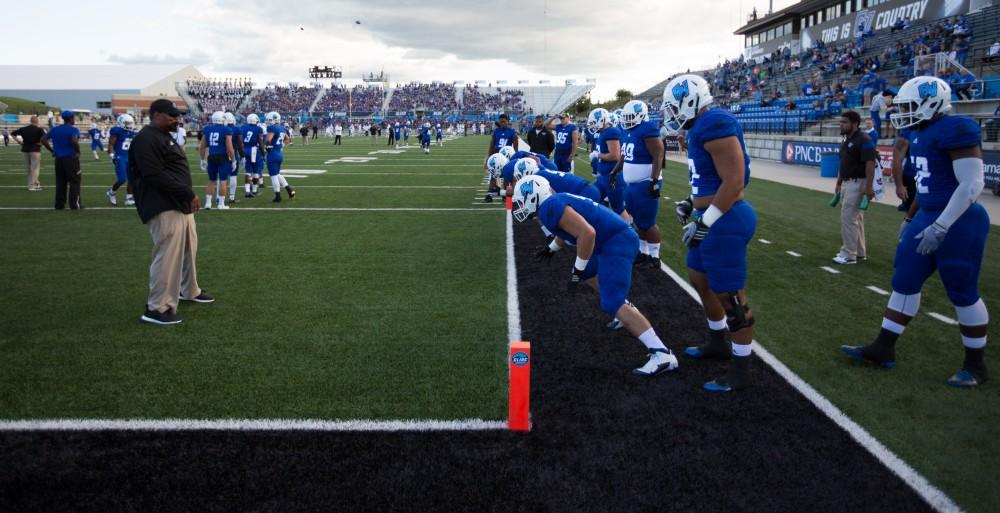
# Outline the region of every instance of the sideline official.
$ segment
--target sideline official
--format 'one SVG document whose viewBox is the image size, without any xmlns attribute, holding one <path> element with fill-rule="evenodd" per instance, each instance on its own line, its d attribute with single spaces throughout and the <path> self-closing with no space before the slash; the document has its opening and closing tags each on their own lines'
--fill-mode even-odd
<svg viewBox="0 0 1000 513">
<path fill-rule="evenodd" d="M 180 111 L 169 100 L 161 99 L 152 103 L 149 110 L 151 121 L 134 138 L 129 149 L 128 178 L 133 188 L 137 211 L 143 223 L 148 225 L 154 246 L 149 281 L 149 295 L 144 313 L 140 319 L 144 322 L 162 325 L 178 324 L 182 321 L 177 315 L 178 300 L 212 303 L 215 299 L 199 287 L 196 274 L 197 232 L 193 214 L 200 209 L 200 203 L 194 191 L 187 159 L 183 148 L 176 143 L 173 135 L 179 124 Z"/>
<path fill-rule="evenodd" d="M 864 204 L 874 199 L 875 145 L 871 138 L 860 129 L 860 115 L 853 111 L 845 111 L 840 118 L 840 129 L 844 139 L 840 148 L 840 167 L 835 192 L 839 194 L 842 208 L 841 217 L 842 247 L 832 261 L 839 264 L 854 264 L 859 260 L 865 260 L 867 256 L 864 225 Z"/>
</svg>

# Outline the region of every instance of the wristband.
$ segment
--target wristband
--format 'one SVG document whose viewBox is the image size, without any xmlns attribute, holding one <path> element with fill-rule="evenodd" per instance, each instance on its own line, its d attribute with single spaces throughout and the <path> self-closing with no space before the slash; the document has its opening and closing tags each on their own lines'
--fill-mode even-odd
<svg viewBox="0 0 1000 513">
<path fill-rule="evenodd" d="M 575 270 L 581 272 L 585 270 L 589 262 L 589 259 L 582 259 L 581 257 L 577 256 L 574 266 Z"/>
<path fill-rule="evenodd" d="M 554 240 L 549 244 L 548 249 L 553 253 L 558 251 L 562 248 L 561 247 L 557 242 L 558 241 Z"/>
<path fill-rule="evenodd" d="M 701 218 L 702 223 L 709 227 L 710 227 L 720 218 L 725 214 L 718 208 L 713 203 L 704 213 Z"/>
</svg>

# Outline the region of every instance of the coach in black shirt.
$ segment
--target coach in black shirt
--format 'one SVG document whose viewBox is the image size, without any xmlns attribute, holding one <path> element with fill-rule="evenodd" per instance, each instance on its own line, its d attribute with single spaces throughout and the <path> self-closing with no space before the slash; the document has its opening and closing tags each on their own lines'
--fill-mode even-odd
<svg viewBox="0 0 1000 513">
<path fill-rule="evenodd" d="M 41 128 L 38 116 L 31 116 L 29 125 L 20 128 L 12 132 L 12 136 L 21 136 L 21 151 L 24 156 L 27 172 L 27 187 L 29 191 L 40 191 L 41 187 L 39 182 L 40 158 L 41 147 L 44 145 L 51 153 L 53 149 L 47 140 L 43 139 L 47 132 Z"/>
<path fill-rule="evenodd" d="M 835 192 L 841 196 L 841 217 L 843 245 L 833 261 L 839 264 L 853 264 L 867 257 L 865 239 L 863 201 L 874 199 L 875 142 L 860 128 L 860 115 L 853 111 L 845 111 L 840 118 L 841 133 L 844 137 L 840 150 L 840 167 Z"/>
<path fill-rule="evenodd" d="M 532 152 L 542 154 L 550 158 L 555 146 L 554 134 L 548 128 L 544 123 L 544 117 L 540 115 L 535 117 L 534 127 L 527 130 L 527 142 Z"/>
<path fill-rule="evenodd" d="M 176 314 L 179 300 L 209 303 L 215 299 L 201 290 L 197 283 L 196 272 L 197 236 L 193 213 L 201 209 L 198 197 L 193 191 L 190 171 L 184 149 L 175 142 L 173 135 L 179 124 L 180 111 L 169 100 L 161 99 L 152 103 L 149 111 L 152 122 L 141 129 L 132 141 L 129 151 L 128 180 L 133 190 L 137 211 L 143 223 L 148 224 L 154 245 L 153 261 L 150 268 L 149 295 L 142 321 L 161 325 L 176 324 L 182 321 Z"/>
</svg>

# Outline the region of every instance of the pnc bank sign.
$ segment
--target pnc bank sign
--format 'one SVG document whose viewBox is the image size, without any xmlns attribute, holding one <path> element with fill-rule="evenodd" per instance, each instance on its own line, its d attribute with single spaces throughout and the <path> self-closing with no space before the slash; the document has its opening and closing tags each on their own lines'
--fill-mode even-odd
<svg viewBox="0 0 1000 513">
<path fill-rule="evenodd" d="M 803 142 L 785 141 L 782 148 L 782 162 L 787 163 L 819 166 L 822 154 L 828 152 L 839 152 L 839 145 L 835 144 Z"/>
</svg>

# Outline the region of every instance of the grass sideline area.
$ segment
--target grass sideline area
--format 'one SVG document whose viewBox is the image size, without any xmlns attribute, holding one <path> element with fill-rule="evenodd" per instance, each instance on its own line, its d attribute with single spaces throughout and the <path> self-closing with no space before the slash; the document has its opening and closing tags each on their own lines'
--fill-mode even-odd
<svg viewBox="0 0 1000 513">
<path fill-rule="evenodd" d="M 31 100 L 16 97 L 0 96 L 0 103 L 7 104 L 6 113 L 11 114 L 44 114 L 50 111 L 57 113 L 61 110 L 55 106 L 51 106 Z"/>
</svg>

